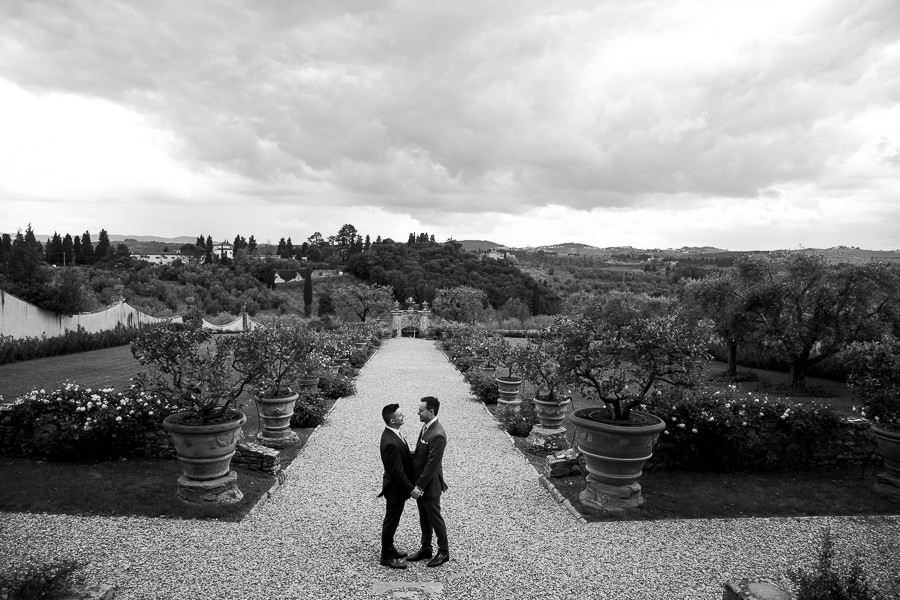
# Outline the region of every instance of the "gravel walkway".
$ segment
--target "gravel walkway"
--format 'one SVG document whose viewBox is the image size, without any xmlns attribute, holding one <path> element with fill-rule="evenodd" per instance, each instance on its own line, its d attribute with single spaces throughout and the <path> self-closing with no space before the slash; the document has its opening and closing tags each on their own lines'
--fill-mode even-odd
<svg viewBox="0 0 900 600">
<path fill-rule="evenodd" d="M 240 523 L 0 513 L 0 569 L 24 561 L 74 557 L 90 560 L 88 580 L 116 585 L 120 599 L 367 598 L 511 598 L 720 599 L 724 580 L 747 575 L 781 580 L 786 567 L 810 565 L 821 528 L 831 526 L 840 553 L 852 548 L 862 551 L 868 570 L 878 581 L 900 565 L 900 517 L 697 520 L 581 524 L 539 485 L 537 474 L 483 407 L 469 397 L 467 384 L 430 341 L 403 339 L 388 340 L 359 374 L 357 396 L 338 401 L 326 424 L 315 433 L 289 469 L 287 481 L 269 502 Z M 385 506 L 378 497 L 382 470 L 377 450 L 382 428 L 379 409 L 391 400 L 399 403 L 407 416 L 406 432 L 411 440 L 419 428 L 416 412 L 419 397 L 431 394 L 442 400 L 440 418 L 450 438 L 443 465 L 449 489 L 442 502 L 450 536 L 451 562 L 433 570 L 418 562 L 401 572 L 378 566 L 380 524 Z M 419 538 L 415 505 L 409 502 L 396 541 L 412 552 Z"/>
</svg>

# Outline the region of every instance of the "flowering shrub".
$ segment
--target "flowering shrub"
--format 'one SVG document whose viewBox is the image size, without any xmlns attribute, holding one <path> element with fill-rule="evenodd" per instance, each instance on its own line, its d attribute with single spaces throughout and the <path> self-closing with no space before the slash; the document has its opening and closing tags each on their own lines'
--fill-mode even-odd
<svg viewBox="0 0 900 600">
<path fill-rule="evenodd" d="M 519 411 L 513 414 L 506 414 L 501 419 L 501 426 L 511 435 L 517 437 L 527 437 L 535 425 L 539 422 L 534 407 L 533 401 L 528 397 L 522 400 Z"/>
<path fill-rule="evenodd" d="M 291 419 L 291 427 L 297 427 L 301 428 L 316 427 L 324 422 L 328 408 L 328 404 L 321 391 L 317 390 L 314 394 L 301 394 L 295 403 L 293 415 Z"/>
<path fill-rule="evenodd" d="M 56 391 L 34 390 L 0 409 L 0 422 L 4 424 L 5 439 L 0 440 L 0 445 L 7 453 L 68 460 L 105 459 L 123 457 L 139 454 L 143 448 L 135 447 L 135 440 L 142 440 L 147 433 L 157 433 L 161 428 L 162 419 L 178 409 L 164 398 L 144 392 L 135 387 L 122 394 L 110 388 L 95 390 L 68 383 Z"/>
<path fill-rule="evenodd" d="M 668 395 L 658 394 L 652 406 L 652 412 L 666 422 L 667 428 L 661 435 L 654 451 L 654 461 L 688 469 L 725 471 L 794 466 L 802 463 L 829 443 L 840 424 L 840 419 L 832 409 L 809 401 L 799 402 L 750 393 L 742 393 L 733 385 L 722 391 L 672 389 Z"/>
<path fill-rule="evenodd" d="M 464 377 L 466 382 L 469 383 L 472 392 L 478 400 L 487 405 L 496 404 L 499 398 L 499 393 L 497 384 L 493 375 L 489 375 L 478 369 L 471 369 L 466 372 Z"/>
<path fill-rule="evenodd" d="M 363 348 L 354 348 L 351 352 L 349 358 L 349 364 L 354 368 L 358 369 L 365 365 L 369 357 L 367 350 Z"/>
<path fill-rule="evenodd" d="M 342 374 L 326 371 L 319 378 L 319 382 L 318 389 L 326 399 L 337 399 L 354 395 L 356 393 L 356 389 L 352 379 Z"/>
<path fill-rule="evenodd" d="M 863 405 L 860 410 L 861 415 L 878 423 L 900 425 L 900 340 L 893 336 L 887 335 L 878 341 L 853 343 L 841 354 L 841 358 L 845 361 L 850 372 L 848 383 L 853 392 Z"/>
</svg>

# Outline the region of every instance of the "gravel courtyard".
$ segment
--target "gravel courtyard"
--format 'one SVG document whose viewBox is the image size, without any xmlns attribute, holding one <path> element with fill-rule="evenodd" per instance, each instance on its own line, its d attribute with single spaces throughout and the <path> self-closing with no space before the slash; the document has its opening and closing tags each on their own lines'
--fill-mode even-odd
<svg viewBox="0 0 900 600">
<path fill-rule="evenodd" d="M 868 572 L 878 581 L 900 565 L 900 517 L 694 520 L 581 524 L 539 484 L 537 474 L 483 407 L 469 397 L 468 386 L 431 341 L 389 339 L 360 372 L 357 396 L 339 400 L 325 424 L 319 428 L 287 471 L 287 481 L 268 502 L 239 523 L 136 518 L 115 518 L 0 513 L 0 570 L 21 562 L 71 558 L 89 560 L 88 580 L 117 585 L 117 599 L 134 599 L 483 598 L 719 599 L 726 579 L 750 576 L 780 580 L 788 567 L 811 564 L 820 530 L 829 526 L 835 535 L 839 556 L 852 548 L 861 551 Z M 441 499 L 450 537 L 451 562 L 435 569 L 414 562 L 403 572 L 378 565 L 383 500 L 378 499 L 382 470 L 377 449 L 383 425 L 379 413 L 384 404 L 397 401 L 406 415 L 405 433 L 413 440 L 419 428 L 416 412 L 419 397 L 433 394 L 442 401 L 439 417 L 449 436 L 443 469 L 450 489 Z M 409 501 L 397 534 L 397 543 L 414 552 L 419 538 L 416 505 Z"/>
</svg>

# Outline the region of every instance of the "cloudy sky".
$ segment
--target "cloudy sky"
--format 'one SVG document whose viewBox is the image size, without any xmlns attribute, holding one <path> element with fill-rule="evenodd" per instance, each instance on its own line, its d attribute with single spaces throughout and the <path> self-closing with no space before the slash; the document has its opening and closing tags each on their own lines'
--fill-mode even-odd
<svg viewBox="0 0 900 600">
<path fill-rule="evenodd" d="M 4 0 L 0 13 L 0 231 L 80 232 L 195 237 L 304 240 L 316 230 L 331 236 L 346 222 L 365 234 L 405 240 L 410 232 L 429 232 L 439 239 L 485 239 L 519 247 L 573 241 L 600 246 L 672 247 L 708 245 L 732 249 L 767 249 L 851 245 L 874 249 L 900 249 L 900 3 L 896 0 L 556 0 L 430 1 L 426 0 L 206 1 Z"/>
</svg>

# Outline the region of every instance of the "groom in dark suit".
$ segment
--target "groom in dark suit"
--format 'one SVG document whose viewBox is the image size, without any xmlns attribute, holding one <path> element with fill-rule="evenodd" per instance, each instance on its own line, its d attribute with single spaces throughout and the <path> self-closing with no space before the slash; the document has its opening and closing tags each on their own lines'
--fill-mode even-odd
<svg viewBox="0 0 900 600">
<path fill-rule="evenodd" d="M 418 410 L 419 419 L 424 424 L 417 441 L 413 457 L 413 466 L 415 486 L 410 495 L 417 500 L 422 534 L 421 547 L 416 553 L 408 557 L 409 562 L 428 559 L 427 567 L 436 567 L 449 561 L 449 546 L 445 522 L 441 514 L 440 499 L 442 493 L 448 489 L 443 477 L 442 460 L 447 441 L 446 433 L 436 418 L 441 404 L 436 397 L 427 396 L 422 398 Z M 432 559 L 432 532 L 437 536 L 438 553 Z"/>
<path fill-rule="evenodd" d="M 394 544 L 394 536 L 398 527 L 405 503 L 414 487 L 412 456 L 408 445 L 400 431 L 405 416 L 400 412 L 398 404 L 389 404 L 382 409 L 382 416 L 386 426 L 381 436 L 380 454 L 384 467 L 383 483 L 381 495 L 386 498 L 386 511 L 382 527 L 380 564 L 392 568 L 403 569 L 407 567 L 406 552 L 397 548 Z"/>
</svg>

